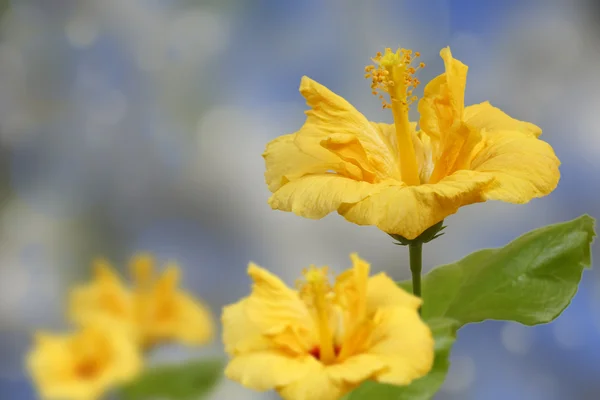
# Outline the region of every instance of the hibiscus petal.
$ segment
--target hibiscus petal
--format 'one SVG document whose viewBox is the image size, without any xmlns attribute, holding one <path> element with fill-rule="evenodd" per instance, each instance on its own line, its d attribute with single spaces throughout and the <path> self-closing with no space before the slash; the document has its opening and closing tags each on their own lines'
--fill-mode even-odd
<svg viewBox="0 0 600 400">
<path fill-rule="evenodd" d="M 112 324 L 111 320 L 107 319 L 102 321 L 96 320 L 75 332 L 60 335 L 45 333 L 36 336 L 36 340 L 34 346 L 27 355 L 26 364 L 42 398 L 75 399 L 93 399 L 100 398 L 104 392 L 115 386 L 130 380 L 138 374 L 142 366 L 140 355 L 137 348 L 126 331 L 122 331 L 120 326 Z M 100 369 L 94 374 L 83 378 L 77 373 L 84 354 L 89 357 L 88 362 L 97 362 Z"/>
<path fill-rule="evenodd" d="M 71 321 L 81 324 L 85 321 L 101 315 L 109 315 L 115 318 L 130 322 L 132 307 L 130 294 L 121 281 L 121 279 L 107 261 L 99 259 L 94 261 L 95 277 L 94 281 L 87 284 L 74 287 L 69 293 L 68 314 Z"/>
<path fill-rule="evenodd" d="M 449 131 L 449 128 L 462 119 L 464 107 L 464 93 L 465 91 L 468 67 L 458 60 L 453 58 L 449 47 L 440 50 L 440 55 L 444 62 L 445 68 L 445 72 L 432 80 L 425 86 L 423 98 L 419 102 L 418 109 L 421 116 L 419 125 L 432 139 L 441 141 L 442 147 L 451 141 L 444 137 L 444 133 Z"/>
<path fill-rule="evenodd" d="M 399 173 L 398 163 L 396 157 L 397 149 L 393 147 L 387 137 L 381 134 L 365 117 L 343 98 L 334 93 L 324 86 L 305 76 L 301 80 L 300 91 L 311 109 L 306 112 L 307 116 L 306 122 L 296 135 L 296 144 L 306 153 L 321 158 L 320 154 L 314 146 L 316 138 L 322 143 L 326 143 L 331 137 L 349 135 L 357 139 L 366 156 L 363 160 L 353 149 L 346 150 L 346 153 L 354 152 L 361 161 L 360 167 L 366 171 L 375 171 L 380 177 L 395 176 Z M 331 154 L 338 154 L 342 158 L 341 148 L 326 150 Z M 357 146 L 352 141 L 345 139 L 345 143 Z"/>
<path fill-rule="evenodd" d="M 297 292 L 287 287 L 278 277 L 251 263 L 247 271 L 254 282 L 251 295 L 246 300 L 245 312 L 249 320 L 258 327 L 261 333 L 267 336 L 280 347 L 284 347 L 295 352 L 306 350 L 314 340 L 313 336 L 316 331 L 313 319 L 305 304 L 300 298 Z M 230 329 L 237 329 L 233 325 Z"/>
<path fill-rule="evenodd" d="M 237 356 L 231 360 L 225 370 L 225 375 L 229 378 L 242 384 L 242 385 L 255 390 L 262 391 L 279 388 L 301 380 L 313 370 L 319 370 L 322 374 L 322 365 L 315 359 L 311 356 L 297 357 L 291 357 L 283 353 L 274 351 L 263 351 Z"/>
<path fill-rule="evenodd" d="M 359 225 L 375 225 L 386 233 L 398 234 L 408 239 L 414 239 L 426 229 L 457 211 L 459 207 L 469 204 L 484 201 L 483 191 L 493 180 L 493 176 L 472 171 L 460 170 L 436 183 L 414 186 L 393 185 L 383 188 L 379 191 L 354 204 L 344 204 L 339 209 L 339 213 L 348 220 Z"/>
<path fill-rule="evenodd" d="M 169 264 L 162 273 L 156 280 L 154 284 L 154 291 L 156 296 L 162 296 L 166 297 L 176 292 L 179 282 L 180 278 L 180 274 L 179 267 L 174 264 Z"/>
<path fill-rule="evenodd" d="M 174 308 L 177 310 L 172 321 L 170 321 L 171 328 L 167 329 L 172 331 L 173 337 L 186 344 L 195 345 L 206 343 L 212 339 L 214 334 L 214 324 L 210 310 L 204 303 L 183 292 L 178 292 L 174 298 Z M 164 321 L 158 321 L 158 325 Z"/>
<path fill-rule="evenodd" d="M 447 94 L 446 76 L 442 74 L 431 80 L 426 86 L 424 90 L 424 96 L 418 101 L 418 109 L 420 116 L 419 125 L 420 129 L 426 133 L 430 137 L 432 144 L 434 161 L 438 159 L 440 151 L 442 132 L 449 130 L 453 122 L 452 118 L 453 114 L 451 107 L 448 101 L 444 101 L 442 94 L 445 89 Z"/>
<path fill-rule="evenodd" d="M 325 368 L 322 364 L 315 362 L 308 373 L 300 379 L 278 389 L 278 391 L 282 398 L 286 400 L 338 400 L 352 388 L 345 385 L 336 383 L 325 370 Z"/>
<path fill-rule="evenodd" d="M 332 379 L 340 384 L 349 385 L 357 385 L 373 376 L 378 372 L 386 368 L 387 366 L 386 362 L 376 355 L 370 354 L 360 354 L 349 358 L 340 363 L 331 365 L 327 367 L 326 372 Z"/>
<path fill-rule="evenodd" d="M 460 169 L 464 168 L 464 162 L 468 157 L 476 144 L 480 139 L 479 130 L 463 127 L 464 96 L 468 67 L 458 60 L 453 58 L 449 48 L 444 48 L 440 53 L 445 65 L 445 72 L 431 81 L 424 89 L 424 95 L 419 104 L 418 108 L 421 115 L 420 122 L 421 129 L 431 138 L 435 166 L 430 181 L 434 183 Z"/>
<path fill-rule="evenodd" d="M 240 353 L 262 350 L 268 350 L 274 347 L 272 341 L 267 337 L 263 335 L 260 327 L 253 321 L 249 319 L 246 310 L 247 300 L 245 299 L 237 303 L 224 307 L 222 315 L 223 335 L 223 341 L 227 354 L 236 355 Z"/>
<path fill-rule="evenodd" d="M 254 282 L 252 294 L 248 297 L 232 305 L 224 307 L 222 316 L 223 330 L 223 340 L 226 352 L 233 355 L 259 350 L 265 350 L 277 348 L 287 348 L 290 352 L 300 353 L 305 351 L 309 344 L 313 327 L 313 322 L 307 309 L 298 296 L 297 292 L 288 288 L 279 278 L 265 270 L 251 263 L 249 267 L 249 274 Z"/>
<path fill-rule="evenodd" d="M 378 173 L 376 169 L 372 167 L 370 160 L 362 145 L 356 136 L 352 134 L 342 133 L 344 134 L 332 134 L 320 142 L 319 146 L 328 150 L 346 162 L 346 166 L 349 164 L 354 165 L 361 173 L 353 177 L 358 180 L 372 182 L 376 181 L 379 177 L 385 177 L 384 174 Z"/>
<path fill-rule="evenodd" d="M 421 319 L 416 310 L 402 307 L 391 307 L 382 310 L 375 316 L 375 320 L 378 324 L 372 336 L 373 344 L 368 353 L 376 356 L 386 363 L 388 368 L 375 378 L 380 382 L 401 385 L 405 385 L 427 374 L 432 367 L 434 358 L 434 341 L 430 329 Z"/>
<path fill-rule="evenodd" d="M 484 139 L 480 149 L 471 161 L 471 168 L 476 171 L 489 174 L 495 178 L 496 184 L 487 190 L 483 196 L 487 199 L 500 200 L 513 203 L 525 203 L 534 198 L 547 195 L 556 187 L 560 178 L 559 161 L 550 145 L 532 135 L 524 135 L 520 132 L 508 131 L 484 133 Z"/>
<path fill-rule="evenodd" d="M 444 61 L 446 80 L 449 92 L 450 102 L 457 115 L 462 116 L 464 108 L 464 95 L 465 91 L 468 68 L 467 66 L 458 60 L 453 58 L 450 48 L 446 47 L 440 51 L 440 55 Z"/>
<path fill-rule="evenodd" d="M 123 287 L 121 279 L 117 273 L 112 265 L 105 259 L 100 258 L 93 261 L 93 266 L 95 278 L 99 284 L 114 285 L 119 287 Z"/>
<path fill-rule="evenodd" d="M 373 276 L 368 280 L 367 293 L 367 311 L 369 315 L 379 308 L 393 306 L 406 307 L 416 310 L 421 306 L 422 300 L 400 288 L 386 273 L 380 273 Z"/>
<path fill-rule="evenodd" d="M 291 211 L 300 216 L 313 219 L 319 219 L 336 210 L 344 203 L 352 204 L 358 202 L 390 185 L 389 181 L 376 184 L 354 180 L 335 174 L 324 174 L 322 175 L 309 175 L 288 183 L 275 192 L 269 200 L 270 206 L 274 209 L 285 211 Z"/>
<path fill-rule="evenodd" d="M 270 191 L 274 192 L 287 183 L 295 180 L 305 175 L 314 174 L 321 174 L 330 171 L 334 171 L 341 174 L 358 178 L 362 178 L 362 171 L 354 164 L 345 162 L 344 160 L 322 148 L 319 140 L 314 141 L 312 148 L 317 148 L 312 152 L 316 157 L 303 151 L 295 144 L 295 134 L 288 134 L 277 138 L 268 143 L 263 156 L 266 165 L 265 178 Z"/>
<path fill-rule="evenodd" d="M 427 183 L 433 170 L 433 154 L 432 143 L 430 137 L 421 131 L 416 130 L 417 123 L 410 123 L 412 135 L 412 141 L 414 146 L 415 154 L 417 161 L 420 183 Z M 374 127 L 379 130 L 381 135 L 387 137 L 391 144 L 396 148 L 396 133 L 394 124 L 370 122 Z M 399 177 L 393 177 L 401 181 L 401 172 Z"/>
<path fill-rule="evenodd" d="M 511 117 L 498 108 L 493 106 L 487 101 L 482 103 L 465 107 L 464 120 L 470 125 L 480 130 L 484 129 L 489 132 L 492 131 L 516 131 L 537 137 L 541 135 L 542 131 L 539 127 L 531 123 L 515 119 Z"/>
</svg>

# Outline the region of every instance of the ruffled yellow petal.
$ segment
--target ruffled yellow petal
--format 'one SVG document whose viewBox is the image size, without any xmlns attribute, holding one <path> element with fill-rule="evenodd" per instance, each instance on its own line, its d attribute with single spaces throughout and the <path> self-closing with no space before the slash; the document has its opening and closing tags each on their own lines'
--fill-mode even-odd
<svg viewBox="0 0 600 400">
<path fill-rule="evenodd" d="M 248 313 L 246 312 L 247 300 L 243 299 L 237 303 L 224 307 L 222 315 L 223 339 L 225 350 L 228 354 L 233 355 L 255 351 L 268 350 L 275 347 L 274 343 L 268 337 L 264 336 L 261 327 L 248 318 Z"/>
<path fill-rule="evenodd" d="M 310 355 L 305 355 L 301 357 L 291 357 L 283 352 L 269 351 L 262 351 L 237 356 L 231 360 L 225 370 L 225 376 L 240 383 L 244 386 L 255 390 L 262 391 L 280 388 L 302 379 L 312 371 L 317 370 L 322 370 L 322 365 Z"/>
<path fill-rule="evenodd" d="M 269 200 L 269 204 L 273 209 L 292 212 L 303 217 L 313 219 L 319 219 L 336 210 L 344 204 L 351 204 L 356 203 L 392 184 L 388 181 L 377 184 L 354 180 L 335 174 L 324 174 L 322 175 L 309 175 L 288 183 L 275 192 Z"/>
<path fill-rule="evenodd" d="M 500 200 L 513 203 L 525 203 L 534 198 L 549 194 L 557 185 L 560 178 L 559 167 L 560 163 L 551 146 L 532 135 L 525 135 L 520 132 L 499 131 L 484 133 L 484 139 L 470 166 L 475 171 L 488 174 L 494 177 L 496 183 L 485 191 L 484 199 Z"/>
<path fill-rule="evenodd" d="M 297 132 L 296 143 L 303 152 L 318 157 L 315 147 L 315 139 L 324 144 L 330 154 L 336 154 L 342 159 L 358 166 L 364 171 L 373 172 L 380 178 L 399 176 L 399 166 L 396 155 L 396 149 L 392 147 L 388 137 L 383 136 L 369 121 L 348 102 L 322 85 L 305 76 L 301 80 L 300 91 L 305 98 L 310 109 L 306 112 L 307 120 L 301 129 Z"/>
<path fill-rule="evenodd" d="M 81 324 L 90 319 L 93 319 L 97 317 L 110 316 L 120 320 L 124 323 L 133 323 L 133 319 L 131 300 L 129 292 L 122 283 L 119 277 L 109 263 L 101 258 L 93 262 L 95 276 L 93 282 L 83 285 L 77 286 L 71 290 L 69 297 L 69 317 L 73 322 Z"/>
<path fill-rule="evenodd" d="M 133 277 L 135 285 L 141 287 L 148 286 L 152 284 L 154 279 L 155 259 L 153 255 L 149 253 L 142 252 L 137 254 L 132 257 L 129 264 L 129 268 Z"/>
<path fill-rule="evenodd" d="M 531 123 L 515 119 L 511 117 L 498 108 L 494 107 L 487 101 L 482 103 L 466 107 L 464 113 L 464 119 L 469 125 L 481 130 L 485 130 L 489 132 L 496 131 L 516 131 L 531 135 L 538 138 L 542 132 L 541 128 Z"/>
<path fill-rule="evenodd" d="M 378 309 L 388 307 L 404 307 L 415 310 L 419 309 L 422 303 L 421 299 L 409 293 L 402 289 L 385 273 L 380 273 L 373 276 L 368 280 L 367 291 L 367 309 L 368 314 L 372 314 Z"/>
<path fill-rule="evenodd" d="M 445 177 L 450 175 L 456 171 L 463 169 L 467 166 L 475 147 L 481 142 L 481 135 L 479 131 L 465 124 L 462 124 L 446 136 L 452 136 L 452 140 L 443 145 L 441 154 L 439 158 L 436 162 L 430 178 L 429 183 L 436 183 Z"/>
<path fill-rule="evenodd" d="M 455 140 L 454 135 L 463 117 L 464 105 L 464 94 L 468 67 L 452 57 L 450 48 L 443 48 L 440 53 L 445 65 L 445 72 L 432 80 L 425 86 L 423 98 L 419 102 L 418 108 L 420 115 L 419 127 L 431 138 L 434 151 L 434 160 L 437 161 L 442 155 L 443 150 Z"/>
<path fill-rule="evenodd" d="M 316 339 L 311 336 L 306 330 L 306 326 L 289 325 L 278 329 L 275 334 L 265 334 L 262 327 L 249 317 L 247 299 L 244 299 L 239 302 L 229 306 L 224 307 L 222 316 L 223 332 L 223 342 L 227 353 L 234 356 L 245 353 L 283 348 L 292 354 L 305 354 L 307 350 Z"/>
<path fill-rule="evenodd" d="M 430 183 L 435 183 L 456 171 L 464 168 L 475 146 L 481 139 L 479 130 L 470 128 L 464 124 L 464 94 L 468 67 L 459 61 L 453 58 L 449 48 L 445 48 L 439 53 L 444 61 L 446 72 L 430 82 L 424 90 L 424 95 L 419 104 L 419 110 L 421 114 L 420 125 L 422 130 L 429 135 L 432 143 L 434 168 L 430 178 Z"/>
<path fill-rule="evenodd" d="M 158 342 L 162 340 L 176 340 L 182 343 L 190 345 L 199 345 L 209 342 L 214 337 L 214 324 L 211 313 L 207 306 L 202 302 L 183 292 L 178 292 L 174 297 L 171 304 L 167 305 L 163 304 L 157 304 L 156 313 L 155 317 L 149 323 L 145 332 L 150 342 Z"/>
<path fill-rule="evenodd" d="M 333 381 L 339 386 L 351 389 L 364 381 L 369 379 L 388 367 L 385 361 L 377 355 L 369 354 L 358 354 L 347 359 L 340 363 L 331 365 L 326 368 L 326 372 Z"/>
<path fill-rule="evenodd" d="M 285 386 L 281 387 L 278 391 L 281 396 L 284 400 L 312 400 L 316 399 L 323 400 L 338 400 L 351 389 L 345 385 L 335 382 L 332 378 L 326 371 L 326 367 L 317 362 L 302 379 L 296 380 Z"/>
<path fill-rule="evenodd" d="M 359 175 L 349 177 L 368 182 L 375 182 L 386 177 L 385 173 L 380 173 L 372 166 L 368 155 L 356 135 L 347 133 L 332 133 L 325 139 L 319 141 L 319 146 L 334 154 L 344 161 L 348 165 L 356 166 L 360 171 Z M 297 136 L 297 143 L 301 144 L 304 151 L 309 151 L 315 146 L 308 146 L 309 141 L 307 141 L 301 136 Z"/>
<path fill-rule="evenodd" d="M 381 310 L 374 317 L 377 327 L 373 333 L 372 339 L 373 343 L 367 354 L 376 356 L 386 364 L 387 368 L 376 375 L 376 381 L 398 385 L 405 385 L 427 374 L 432 369 L 434 358 L 434 339 L 428 326 L 421 320 L 419 315 L 414 309 L 401 307 L 389 307 Z"/>
<path fill-rule="evenodd" d="M 363 382 L 375 376 L 388 367 L 384 360 L 377 355 L 362 354 L 350 358 L 341 363 L 324 366 L 319 363 L 310 367 L 310 371 L 301 378 L 293 381 L 279 390 L 279 392 L 284 399 L 293 400 L 310 400 L 314 399 L 333 400 L 337 400 L 355 388 Z"/>
<path fill-rule="evenodd" d="M 179 288 L 180 271 L 176 265 L 172 264 L 167 267 L 158 279 L 153 282 L 151 270 L 142 265 L 152 265 L 138 258 L 136 272 L 138 286 L 134 294 L 134 298 L 140 338 L 144 347 L 148 347 L 164 341 L 176 340 L 186 344 L 195 345 L 203 344 L 211 340 L 214 334 L 214 324 L 209 308 L 201 301 L 195 298 Z"/>
<path fill-rule="evenodd" d="M 246 300 L 246 307 L 245 311 L 248 318 L 254 324 L 260 328 L 261 332 L 279 346 L 284 347 L 291 351 L 305 350 L 318 340 L 314 337 L 316 330 L 312 317 L 304 302 L 300 298 L 297 292 L 289 288 L 277 277 L 266 270 L 251 263 L 247 271 L 253 281 L 252 293 Z"/>
<path fill-rule="evenodd" d="M 234 356 L 243 353 L 284 348 L 291 353 L 299 354 L 307 352 L 309 347 L 316 341 L 313 332 L 315 328 L 306 307 L 299 298 L 297 292 L 288 288 L 280 279 L 267 271 L 251 263 L 248 271 L 254 282 L 252 294 L 239 302 L 224 308 L 222 316 L 223 330 L 223 340 L 226 352 Z"/>
<path fill-rule="evenodd" d="M 266 182 L 270 191 L 274 192 L 289 182 L 310 174 L 323 174 L 329 171 L 334 171 L 343 175 L 351 177 L 362 178 L 363 174 L 362 170 L 354 164 L 346 162 L 322 147 L 319 140 L 314 141 L 312 155 L 300 150 L 295 142 L 296 134 L 288 134 L 277 138 L 267 144 L 266 150 L 263 154 L 266 166 L 265 176 Z"/>
<path fill-rule="evenodd" d="M 349 325 L 353 325 L 357 319 L 359 321 L 365 318 L 367 312 L 366 307 L 367 287 L 369 278 L 370 264 L 359 257 L 357 253 L 351 253 L 351 259 L 354 266 L 337 276 L 334 288 L 337 297 L 337 301 L 343 304 L 344 309 L 352 319 L 345 322 Z"/>
<path fill-rule="evenodd" d="M 140 371 L 142 364 L 137 348 L 129 335 L 118 326 L 111 325 L 111 320 L 107 319 L 102 324 L 88 325 L 83 329 L 71 334 L 60 335 L 46 334 L 38 335 L 33 348 L 27 356 L 27 366 L 42 398 L 46 399 L 77 400 L 96 400 L 105 392 L 133 378 Z"/>
<path fill-rule="evenodd" d="M 440 55 L 444 62 L 447 89 L 449 102 L 455 116 L 461 119 L 464 109 L 464 94 L 465 92 L 468 67 L 458 60 L 453 58 L 450 48 L 446 47 L 440 51 Z"/>
<path fill-rule="evenodd" d="M 419 126 L 431 139 L 434 160 L 439 159 L 441 148 L 441 143 L 442 133 L 450 130 L 453 122 L 453 112 L 447 99 L 448 95 L 447 90 L 443 91 L 447 87 L 445 73 L 433 79 L 425 86 L 424 95 L 418 102 L 418 111 L 420 115 Z"/>
<path fill-rule="evenodd" d="M 398 146 L 397 142 L 398 140 L 396 132 L 395 125 L 388 123 L 368 121 L 378 132 L 378 133 L 388 145 L 389 148 L 393 150 L 393 156 L 397 163 L 398 161 L 398 156 L 396 155 Z M 416 132 L 416 127 L 417 123 L 416 122 L 410 123 L 412 130 Z"/>
<path fill-rule="evenodd" d="M 433 151 L 431 141 L 428 135 L 416 130 L 416 123 L 411 123 L 412 141 L 414 148 L 417 161 L 420 183 L 427 183 L 433 170 Z M 371 122 L 371 124 L 379 130 L 380 134 L 387 138 L 393 146 L 396 146 L 396 132 L 394 124 L 380 123 Z"/>
<path fill-rule="evenodd" d="M 413 141 L 415 148 L 415 153 L 419 170 L 419 179 L 422 184 L 429 183 L 434 167 L 433 158 L 433 150 L 430 137 L 421 131 L 417 131 L 413 136 Z"/>
<path fill-rule="evenodd" d="M 484 201 L 483 192 L 493 180 L 494 176 L 473 171 L 460 170 L 435 184 L 428 184 L 410 187 L 401 185 L 389 186 L 357 203 L 341 205 L 338 212 L 348 220 L 359 225 L 374 225 L 388 233 L 398 234 L 408 239 L 414 239 L 426 229 L 457 211 L 459 207 L 469 204 Z"/>
</svg>

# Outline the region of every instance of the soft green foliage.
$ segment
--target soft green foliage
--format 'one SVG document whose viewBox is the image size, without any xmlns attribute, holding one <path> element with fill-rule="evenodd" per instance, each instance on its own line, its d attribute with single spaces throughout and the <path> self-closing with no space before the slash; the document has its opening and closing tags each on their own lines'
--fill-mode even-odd
<svg viewBox="0 0 600 400">
<path fill-rule="evenodd" d="M 158 398 L 166 400 L 196 400 L 209 393 L 222 376 L 223 364 L 221 360 L 205 360 L 201 361 L 196 361 L 184 364 L 157 367 L 149 370 L 133 382 L 123 388 L 120 393 L 120 398 L 124 400 L 144 400 Z"/>
<path fill-rule="evenodd" d="M 535 325 L 552 321 L 567 307 L 575 294 L 584 268 L 590 267 L 591 261 L 590 248 L 594 235 L 594 219 L 585 215 L 574 220 L 537 229 L 522 236 L 502 248 L 480 250 L 455 263 L 442 266 L 433 270 L 423 278 L 423 318 L 445 317 L 456 319 L 461 325 L 491 319 L 513 321 L 528 325 Z M 411 283 L 402 283 L 405 287 Z"/>
<path fill-rule="evenodd" d="M 394 400 L 425 400 L 429 399 L 438 391 L 444 380 L 449 366 L 449 352 L 454 341 L 457 327 L 457 322 L 450 319 L 440 318 L 429 320 L 428 322 L 435 340 L 435 358 L 434 365 L 430 373 L 426 376 L 414 382 L 408 386 L 402 387 L 371 382 L 366 382 L 347 396 L 347 400 L 369 399 Z"/>
<path fill-rule="evenodd" d="M 448 358 L 453 339 L 450 335 L 444 335 L 438 321 L 454 321 L 457 328 L 469 323 L 480 322 L 489 319 L 513 321 L 528 325 L 547 323 L 555 319 L 568 306 L 576 292 L 584 269 L 591 266 L 591 244 L 594 237 L 594 219 L 586 215 L 573 220 L 536 229 L 518 238 L 504 247 L 478 251 L 455 263 L 442 266 L 433 270 L 423 278 L 422 289 L 424 303 L 422 312 L 424 320 L 428 321 L 436 337 L 436 357 L 435 364 L 430 374 L 406 387 L 398 387 L 370 382 L 364 384 L 349 395 L 348 400 L 375 399 L 403 400 L 408 399 L 427 400 L 432 398 L 443 382 L 449 365 Z M 401 286 L 410 291 L 411 282 L 402 282 Z"/>
</svg>

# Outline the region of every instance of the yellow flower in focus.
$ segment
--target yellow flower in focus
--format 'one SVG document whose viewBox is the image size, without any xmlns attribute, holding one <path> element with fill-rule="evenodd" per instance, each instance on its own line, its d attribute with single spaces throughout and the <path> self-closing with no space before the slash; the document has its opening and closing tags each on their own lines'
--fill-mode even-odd
<svg viewBox="0 0 600 400">
<path fill-rule="evenodd" d="M 200 301 L 178 287 L 179 279 L 179 268 L 175 265 L 169 265 L 160 276 L 156 276 L 154 270 L 154 258 L 145 254 L 139 254 L 131 260 L 130 267 L 134 280 L 133 288 L 129 289 L 125 286 L 109 264 L 103 260 L 96 260 L 95 265 L 95 279 L 90 283 L 73 289 L 70 298 L 70 315 L 72 320 L 81 323 L 99 316 L 108 316 L 123 323 L 133 330 L 144 349 L 166 341 L 176 341 L 192 345 L 199 345 L 210 341 L 214 334 L 214 323 L 209 309 Z"/>
<path fill-rule="evenodd" d="M 103 325 L 98 324 L 88 325 L 73 333 L 60 335 L 41 333 L 36 334 L 34 347 L 28 355 L 27 365 L 42 399 L 73 400 L 92 400 L 100 398 L 106 391 L 135 377 L 143 366 L 135 343 L 127 332 L 113 325 L 108 321 Z"/>
<path fill-rule="evenodd" d="M 327 267 L 319 268 L 312 266 L 304 272 L 304 280 L 299 283 L 298 291 L 288 288 L 280 279 L 254 264 L 250 264 L 248 272 L 253 281 L 252 294 L 237 303 L 224 308 L 222 319 L 225 350 L 232 357 L 224 373 L 230 378 L 249 388 L 261 391 L 276 389 L 285 400 L 331 400 L 339 398 L 367 379 L 397 385 L 405 385 L 427 374 L 432 367 L 434 356 L 434 343 L 430 329 L 420 318 L 418 310 L 422 301 L 401 289 L 384 273 L 369 277 L 370 265 L 352 253 L 353 267 L 338 276 L 332 286 L 329 281 Z"/>
<path fill-rule="evenodd" d="M 371 89 L 382 99 L 384 109 L 391 109 L 395 124 L 370 122 L 348 102 L 325 87 L 307 77 L 302 78 L 300 90 L 310 108 L 304 125 L 295 133 L 282 136 L 269 143 L 263 156 L 266 163 L 265 179 L 272 194 L 269 203 L 273 209 L 293 212 L 306 218 L 319 219 L 335 210 L 350 221 L 360 225 L 374 225 L 385 232 L 413 239 L 430 227 L 465 205 L 488 200 L 500 200 L 515 203 L 525 203 L 534 198 L 549 194 L 558 184 L 560 163 L 549 145 L 538 139 L 542 129 L 532 124 L 514 119 L 486 102 L 468 107 L 464 106 L 467 66 L 453 58 L 448 47 L 440 52 L 444 61 L 446 72 L 435 78 L 427 85 L 418 106 L 420 114 L 419 129 L 408 117 L 409 107 L 416 99 L 412 91 L 421 84 L 414 75 L 424 64 L 413 67 L 412 62 L 421 55 L 404 49 L 393 52 L 389 49 L 373 58 L 377 66 L 366 66 L 366 77 L 372 80 Z"/>
</svg>

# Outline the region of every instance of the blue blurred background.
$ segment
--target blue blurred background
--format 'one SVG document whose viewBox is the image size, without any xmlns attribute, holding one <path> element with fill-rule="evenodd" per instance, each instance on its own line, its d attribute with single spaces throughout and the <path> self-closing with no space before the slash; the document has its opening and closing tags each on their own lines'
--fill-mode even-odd
<svg viewBox="0 0 600 400">
<path fill-rule="evenodd" d="M 123 268 L 133 251 L 150 250 L 162 260 L 177 259 L 184 270 L 185 286 L 208 302 L 217 316 L 222 306 L 248 294 L 247 263 L 252 260 L 293 282 L 301 268 L 311 263 L 328 264 L 338 271 L 349 266 L 348 253 L 356 251 L 378 270 L 386 270 L 397 279 L 408 277 L 407 253 L 375 228 L 351 225 L 335 214 L 317 222 L 270 210 L 261 154 L 267 141 L 298 129 L 304 120 L 305 103 L 297 90 L 301 75 L 308 75 L 342 95 L 372 120 L 391 121 L 363 78 L 363 68 L 378 49 L 400 46 L 420 51 L 427 66 L 419 75 L 424 83 L 444 69 L 437 52 L 449 44 L 455 56 L 470 66 L 466 104 L 488 100 L 514 117 L 538 124 L 562 161 L 560 187 L 549 196 L 524 206 L 490 203 L 469 206 L 447 220 L 447 234 L 425 248 L 426 269 L 458 259 L 479 248 L 500 246 L 528 230 L 588 213 L 599 217 L 600 117 L 600 4 L 594 0 L 535 1 L 515 0 L 342 1 L 142 0 L 3 0 L 0 24 L 0 369 L 0 398 L 22 400 L 37 398 L 22 364 L 34 329 L 64 329 L 64 306 L 68 288 L 90 277 L 89 260 L 101 254 Z M 594 270 L 585 272 L 582 287 L 568 310 L 553 324 L 531 328 L 503 322 L 486 322 L 464 328 L 452 354 L 452 368 L 438 400 L 564 400 L 597 400 L 600 396 L 600 275 Z M 153 363 L 223 354 L 219 340 L 210 347 L 191 351 L 174 346 L 153 354 Z M 225 380 L 213 393 L 212 399 L 270 399 L 276 395 L 252 392 Z"/>
</svg>

